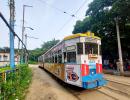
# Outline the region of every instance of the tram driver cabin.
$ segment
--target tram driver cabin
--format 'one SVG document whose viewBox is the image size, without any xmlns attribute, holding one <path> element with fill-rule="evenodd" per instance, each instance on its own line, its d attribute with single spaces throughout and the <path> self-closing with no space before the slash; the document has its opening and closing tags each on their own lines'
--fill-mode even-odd
<svg viewBox="0 0 130 100">
<path fill-rule="evenodd" d="M 101 47 L 101 40 L 99 37 L 95 36 L 94 37 L 94 33 L 88 32 L 86 33 L 82 33 L 71 35 L 66 37 L 60 42 L 54 46 L 49 50 L 38 58 L 39 64 L 39 66 L 43 68 L 48 71 L 54 75 L 58 78 L 67 83 L 70 84 L 80 87 L 88 89 L 90 88 L 94 88 L 98 87 L 103 86 L 107 83 L 106 82 L 104 79 L 102 72 L 102 66 Z"/>
</svg>

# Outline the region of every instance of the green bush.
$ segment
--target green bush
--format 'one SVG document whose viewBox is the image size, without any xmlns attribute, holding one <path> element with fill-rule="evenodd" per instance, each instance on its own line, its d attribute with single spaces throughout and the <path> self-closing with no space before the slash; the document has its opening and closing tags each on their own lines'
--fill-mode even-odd
<svg viewBox="0 0 130 100">
<path fill-rule="evenodd" d="M 32 64 L 38 64 L 38 62 L 29 60 L 29 62 L 27 63 Z"/>
<path fill-rule="evenodd" d="M 31 81 L 32 75 L 31 69 L 27 66 L 29 65 L 24 64 L 22 65 L 18 65 L 17 70 L 9 72 L 7 72 L 6 79 L 6 81 L 1 81 L 2 80 L 0 76 L 0 86 L 1 89 L 0 100 L 16 100 L 14 99 L 22 100 L 24 99 L 26 90 L 28 88 Z"/>
</svg>

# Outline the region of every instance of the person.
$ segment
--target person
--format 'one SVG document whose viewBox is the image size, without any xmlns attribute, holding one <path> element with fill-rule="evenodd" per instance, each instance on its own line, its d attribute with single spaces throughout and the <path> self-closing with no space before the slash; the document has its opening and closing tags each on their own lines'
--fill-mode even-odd
<svg viewBox="0 0 130 100">
<path fill-rule="evenodd" d="M 117 70 L 117 63 L 116 65 L 117 60 L 115 58 L 114 61 L 114 68 L 113 66 L 114 70 Z"/>
<path fill-rule="evenodd" d="M 126 59 L 125 63 L 125 67 L 124 65 L 126 72 L 128 70 L 129 62 L 128 64 L 128 59 Z"/>
<path fill-rule="evenodd" d="M 120 72 L 120 68 L 121 64 L 120 65 L 120 60 L 118 59 L 116 63 L 117 67 L 117 71 Z"/>
<path fill-rule="evenodd" d="M 129 71 L 130 69 L 130 59 L 128 59 L 128 67 L 127 67 Z"/>
<path fill-rule="evenodd" d="M 104 63 L 104 68 L 107 69 L 108 69 L 109 65 L 109 60 L 105 59 L 103 65 Z"/>
<path fill-rule="evenodd" d="M 111 60 L 109 64 L 111 70 L 112 68 L 113 70 L 113 64 Z"/>
</svg>

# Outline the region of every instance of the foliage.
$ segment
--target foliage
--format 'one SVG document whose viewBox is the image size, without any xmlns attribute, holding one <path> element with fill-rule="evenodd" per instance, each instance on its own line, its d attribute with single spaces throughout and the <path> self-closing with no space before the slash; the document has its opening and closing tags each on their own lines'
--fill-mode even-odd
<svg viewBox="0 0 130 100">
<path fill-rule="evenodd" d="M 29 60 L 28 63 L 29 64 L 38 64 L 38 62 L 37 61 L 33 61 Z"/>
<path fill-rule="evenodd" d="M 75 28 L 73 31 L 74 35 L 76 33 L 82 33 L 87 31 L 85 30 L 89 30 L 91 25 L 90 20 L 91 22 L 91 18 L 90 17 L 86 17 L 83 21 L 78 20 L 76 23 Z"/>
<path fill-rule="evenodd" d="M 130 37 L 130 25 L 129 27 L 130 21 L 130 10 L 128 10 L 130 7 L 130 0 L 92 0 L 94 1 L 90 3 L 89 6 L 88 10 L 86 11 L 86 15 L 87 17 L 82 21 L 77 21 L 73 31 L 73 35 L 74 34 L 87 31 L 91 31 L 95 33 L 96 35 L 101 37 L 102 39 L 102 47 L 103 55 L 107 55 L 105 54 L 112 55 L 116 55 L 117 53 L 117 44 L 116 31 L 115 18 L 118 18 L 119 22 L 120 32 L 122 45 L 123 50 L 128 52 L 129 50 L 130 42 L 128 42 Z M 124 43 L 125 41 L 125 45 Z"/>
<path fill-rule="evenodd" d="M 16 99 L 23 100 L 25 96 L 25 92 L 27 91 L 24 91 L 28 88 L 29 84 L 31 81 L 31 75 L 32 77 L 31 69 L 26 65 L 19 65 L 18 68 L 18 70 L 14 71 L 7 72 L 6 79 L 6 81 L 3 80 L 2 82 L 2 77 L 0 77 L 0 87 L 1 91 L 0 95 L 0 99 L 9 100 L 14 100 Z"/>
<path fill-rule="evenodd" d="M 32 63 L 32 61 L 37 61 L 37 59 L 40 55 L 44 53 L 49 49 L 55 45 L 60 41 L 58 40 L 53 39 L 53 40 L 45 42 L 41 45 L 41 48 L 37 48 L 34 50 L 30 51 L 30 55 L 29 59 Z"/>
<path fill-rule="evenodd" d="M 12 69 L 8 66 L 6 67 L 0 68 L 0 72 L 4 72 L 4 71 Z"/>
</svg>

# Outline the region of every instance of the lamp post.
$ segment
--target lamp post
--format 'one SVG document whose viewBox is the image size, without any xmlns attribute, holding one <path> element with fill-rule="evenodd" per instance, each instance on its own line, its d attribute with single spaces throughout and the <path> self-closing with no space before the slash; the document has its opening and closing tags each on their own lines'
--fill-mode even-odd
<svg viewBox="0 0 130 100">
<path fill-rule="evenodd" d="M 25 15 L 25 8 L 28 7 L 33 7 L 28 5 L 23 5 L 23 15 L 22 28 L 22 41 L 24 41 L 24 33 L 25 29 L 24 25 L 24 21 L 25 17 L 24 19 Z M 23 51 L 23 44 L 22 46 L 22 50 L 21 59 L 21 63 L 25 62 L 23 60 L 24 57 L 23 56 L 24 49 Z"/>
<path fill-rule="evenodd" d="M 122 54 L 121 43 L 120 38 L 119 25 L 119 18 L 117 16 L 115 19 L 116 24 L 117 38 L 118 47 L 119 61 L 119 66 L 116 67 L 119 67 L 120 71 L 120 74 L 124 75 L 122 74 L 124 74 L 123 63 Z"/>
<path fill-rule="evenodd" d="M 27 49 L 27 34 L 25 34 L 25 45 Z M 35 30 L 33 28 L 29 27 L 24 27 L 24 30 L 27 28 L 31 30 Z"/>
<path fill-rule="evenodd" d="M 25 41 L 26 39 L 25 44 L 27 48 L 27 38 L 40 39 L 35 37 L 29 36 L 26 34 L 25 35 Z M 29 58 L 27 53 L 26 55 L 25 60 L 26 64 L 28 62 L 28 58 Z"/>
<path fill-rule="evenodd" d="M 29 54 L 25 53 L 25 63 L 29 62 L 28 61 L 28 55 Z M 27 32 L 25 35 L 25 45 L 27 49 Z M 27 28 L 31 30 L 35 30 L 33 28 L 29 27 L 24 27 L 24 30 Z"/>
</svg>

